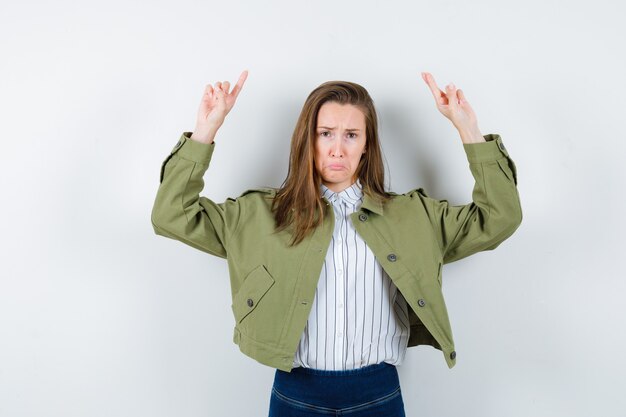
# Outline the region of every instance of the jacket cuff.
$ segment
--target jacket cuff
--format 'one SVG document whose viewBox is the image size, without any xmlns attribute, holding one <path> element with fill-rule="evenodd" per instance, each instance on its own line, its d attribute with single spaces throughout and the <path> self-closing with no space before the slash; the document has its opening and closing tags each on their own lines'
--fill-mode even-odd
<svg viewBox="0 0 626 417">
<path fill-rule="evenodd" d="M 483 136 L 486 142 L 467 144 L 463 144 L 464 149 L 469 163 L 477 163 L 493 161 L 509 156 L 508 152 L 505 147 L 499 134 L 488 134 Z"/>
<path fill-rule="evenodd" d="M 206 164 L 210 162 L 215 146 L 215 141 L 209 144 L 202 143 L 191 139 L 190 138 L 193 132 L 183 132 L 180 137 L 179 140 L 172 150 L 170 154 L 176 154 L 180 157 L 197 163 Z"/>
</svg>

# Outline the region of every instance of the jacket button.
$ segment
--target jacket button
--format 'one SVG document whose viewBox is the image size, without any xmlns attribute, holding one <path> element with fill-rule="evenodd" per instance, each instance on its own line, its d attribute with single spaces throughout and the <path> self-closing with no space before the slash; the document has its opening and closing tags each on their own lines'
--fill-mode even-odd
<svg viewBox="0 0 626 417">
<path fill-rule="evenodd" d="M 506 149 L 503 143 L 501 142 L 499 142 L 499 146 L 501 150 L 505 151 Z"/>
<path fill-rule="evenodd" d="M 396 259 L 396 255 L 392 253 L 387 256 L 387 259 L 392 262 L 395 262 L 397 258 Z"/>
<path fill-rule="evenodd" d="M 450 354 L 450 358 L 453 360 L 454 360 L 456 356 L 456 352 L 454 351 L 453 350 Z"/>
<path fill-rule="evenodd" d="M 366 214 L 361 213 L 359 216 L 359 220 L 362 221 L 366 221 L 368 217 Z"/>
<path fill-rule="evenodd" d="M 254 303 L 252 299 L 250 298 L 248 299 L 247 300 L 247 305 L 250 307 L 252 307 Z"/>
<path fill-rule="evenodd" d="M 418 300 L 418 304 L 420 307 L 424 307 L 426 303 L 424 299 L 420 299 Z"/>
</svg>

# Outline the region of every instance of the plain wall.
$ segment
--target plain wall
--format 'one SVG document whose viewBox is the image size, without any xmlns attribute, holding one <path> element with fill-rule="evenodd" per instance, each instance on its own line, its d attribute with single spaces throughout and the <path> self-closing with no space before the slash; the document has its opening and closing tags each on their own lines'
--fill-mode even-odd
<svg viewBox="0 0 626 417">
<path fill-rule="evenodd" d="M 457 130 L 438 110 L 420 71 L 430 71 L 442 89 L 451 80 L 462 89 L 476 112 L 482 134 L 499 133 L 517 167 L 524 220 L 517 232 L 496 249 L 444 266 L 443 285 L 457 352 L 457 365 L 450 371 L 440 351 L 428 346 L 410 348 L 399 372 L 408 417 L 620 416 L 625 411 L 625 274 L 620 269 L 625 247 L 624 102 L 624 5 L 606 0 L 590 2 L 526 1 L 367 2 L 355 1 L 198 2 L 25 2 L 0 5 L 0 112 L 2 119 L 0 297 L 0 417 L 267 416 L 274 370 L 243 355 L 232 341 L 233 320 L 226 261 L 154 234 L 149 217 L 159 183 L 160 165 L 184 131 L 192 131 L 204 85 L 224 80 L 235 82 L 242 70 L 249 69 L 249 79 L 216 138 L 216 147 L 202 194 L 218 202 L 260 185 L 279 186 L 286 177 L 291 135 L 304 100 L 311 90 L 326 80 L 350 80 L 367 87 L 377 107 L 389 189 L 401 193 L 417 187 L 454 204 L 469 204 L 474 183 Z"/>
</svg>

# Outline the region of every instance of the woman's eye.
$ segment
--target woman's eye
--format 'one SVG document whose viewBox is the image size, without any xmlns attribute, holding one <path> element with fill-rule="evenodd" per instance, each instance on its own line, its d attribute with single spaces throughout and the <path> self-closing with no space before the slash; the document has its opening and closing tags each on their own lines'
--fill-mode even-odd
<svg viewBox="0 0 626 417">
<path fill-rule="evenodd" d="M 351 132 L 349 132 L 348 135 L 348 137 L 353 139 L 356 138 L 357 138 L 358 134 Z M 330 134 L 330 132 L 328 131 L 323 131 L 319 133 L 322 137 L 328 137 L 330 136 L 326 134 Z"/>
</svg>

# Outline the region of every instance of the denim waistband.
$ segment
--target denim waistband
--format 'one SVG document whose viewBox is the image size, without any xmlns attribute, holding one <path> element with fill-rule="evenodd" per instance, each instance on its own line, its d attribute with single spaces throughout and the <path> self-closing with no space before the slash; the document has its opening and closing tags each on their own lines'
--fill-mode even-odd
<svg viewBox="0 0 626 417">
<path fill-rule="evenodd" d="M 307 374 L 313 375 L 328 376 L 347 376 L 356 375 L 374 372 L 379 372 L 391 366 L 395 366 L 385 362 L 381 362 L 377 364 L 373 364 L 358 368 L 353 369 L 341 370 L 324 370 L 320 369 L 303 367 L 301 366 L 293 368 L 291 372 Z"/>
<path fill-rule="evenodd" d="M 396 366 L 386 362 L 382 362 L 377 364 L 365 366 L 360 368 L 344 370 L 325 370 L 302 367 L 297 367 L 288 372 L 276 369 L 273 388 L 283 395 L 306 403 L 335 408 L 349 407 L 355 404 L 361 404 L 382 397 L 395 391 L 400 385 L 399 377 Z"/>
</svg>

